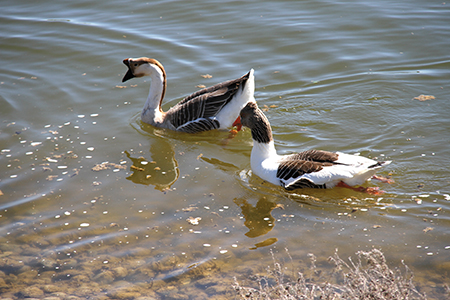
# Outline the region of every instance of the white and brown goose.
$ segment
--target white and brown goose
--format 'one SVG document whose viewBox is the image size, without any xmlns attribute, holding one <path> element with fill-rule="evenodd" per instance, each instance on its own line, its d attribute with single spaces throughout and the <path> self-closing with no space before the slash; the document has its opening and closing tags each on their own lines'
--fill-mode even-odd
<svg viewBox="0 0 450 300">
<path fill-rule="evenodd" d="M 293 190 L 299 188 L 331 188 L 337 186 L 350 188 L 354 190 L 374 194 L 382 193 L 377 187 L 363 188 L 358 186 L 372 178 L 388 182 L 393 181 L 375 175 L 376 171 L 383 166 L 389 164 L 390 161 L 379 162 L 365 157 L 341 153 L 318 150 L 310 150 L 288 155 L 278 155 L 275 148 L 270 124 L 267 118 L 255 103 L 248 103 L 240 113 L 240 119 L 241 125 L 250 128 L 253 141 L 253 146 L 251 154 L 251 168 L 253 173 L 264 180 L 276 185 L 280 185 L 287 190 Z M 239 119 L 233 124 L 238 126 Z"/>
<path fill-rule="evenodd" d="M 183 132 L 194 133 L 216 129 L 224 129 L 232 127 L 233 122 L 239 117 L 240 110 L 245 106 L 247 102 L 254 102 L 254 90 L 255 86 L 254 81 L 253 69 L 243 76 L 237 79 L 217 84 L 211 87 L 200 90 L 186 97 L 177 104 L 164 113 L 161 106 L 165 94 L 167 83 L 166 73 L 162 64 L 158 61 L 154 59 L 145 57 L 139 58 L 127 58 L 122 61 L 129 68 L 122 80 L 122 83 L 132 78 L 137 77 L 150 76 L 151 82 L 148 97 L 141 113 L 141 120 L 144 122 L 154 126 Z"/>
</svg>

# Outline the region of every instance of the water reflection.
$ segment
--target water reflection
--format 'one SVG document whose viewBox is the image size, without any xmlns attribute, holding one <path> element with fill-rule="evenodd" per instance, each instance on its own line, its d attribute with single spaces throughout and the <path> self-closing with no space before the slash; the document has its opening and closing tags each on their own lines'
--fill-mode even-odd
<svg viewBox="0 0 450 300">
<path fill-rule="evenodd" d="M 202 156 L 198 158 L 208 163 L 223 171 L 234 171 L 238 169 L 238 167 L 233 164 L 222 161 L 216 158 L 209 158 Z"/>
<path fill-rule="evenodd" d="M 251 250 L 255 250 L 259 248 L 269 246 L 277 242 L 279 240 L 276 238 L 268 238 L 262 242 L 256 243 L 254 247 L 248 248 Z"/>
<path fill-rule="evenodd" d="M 132 166 L 129 168 L 132 174 L 126 178 L 137 184 L 150 185 L 154 185 L 157 190 L 163 191 L 168 189 L 175 183 L 179 176 L 178 164 L 175 158 L 173 147 L 162 138 L 157 138 L 157 142 L 152 143 L 150 149 L 151 159 L 146 159 L 144 156 L 134 157 L 127 151 L 125 151 L 126 156 L 132 161 Z"/>
<path fill-rule="evenodd" d="M 242 213 L 245 219 L 244 225 L 250 230 L 244 235 L 251 238 L 255 238 L 266 234 L 272 230 L 274 226 L 275 222 L 275 218 L 271 214 L 272 210 L 279 207 L 276 203 L 269 200 L 265 197 L 261 197 L 255 206 L 253 206 L 244 199 L 240 198 L 237 198 L 233 200 L 241 209 Z"/>
</svg>

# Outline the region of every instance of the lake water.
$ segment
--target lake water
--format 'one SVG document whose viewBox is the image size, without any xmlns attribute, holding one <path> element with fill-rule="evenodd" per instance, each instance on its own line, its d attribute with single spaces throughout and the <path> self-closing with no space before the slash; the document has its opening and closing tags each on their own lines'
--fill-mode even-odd
<svg viewBox="0 0 450 300">
<path fill-rule="evenodd" d="M 336 250 L 344 260 L 361 250 L 382 249 L 390 266 L 402 269 L 402 261 L 412 269 L 417 289 L 432 299 L 446 299 L 444 284 L 450 284 L 450 118 L 450 4 L 442 1 L 151 1 L 3 1 L 0 17 L 1 39 L 0 50 L 0 293 L 5 298 L 30 297 L 148 299 L 234 299 L 233 276 L 244 283 L 253 274 L 265 274 L 265 268 L 272 264 L 271 249 L 279 260 L 288 260 L 285 248 L 292 257 L 292 268 L 302 270 L 309 265 L 308 252 L 317 256 L 317 265 L 326 270 L 333 268 L 327 260 Z M 139 118 L 151 82 L 146 77 L 120 82 L 126 71 L 123 58 L 144 56 L 156 58 L 163 64 L 169 77 L 164 111 L 198 88 L 238 77 L 255 68 L 256 98 L 271 122 L 278 153 L 287 153 L 314 148 L 352 153 L 394 162 L 378 173 L 396 180 L 393 184 L 370 182 L 365 186 L 378 186 L 387 193 L 376 197 L 340 188 L 329 190 L 299 190 L 289 193 L 250 174 L 251 135 L 248 129 L 228 140 L 228 133 L 219 131 L 193 135 L 170 132 L 143 124 Z"/>
</svg>

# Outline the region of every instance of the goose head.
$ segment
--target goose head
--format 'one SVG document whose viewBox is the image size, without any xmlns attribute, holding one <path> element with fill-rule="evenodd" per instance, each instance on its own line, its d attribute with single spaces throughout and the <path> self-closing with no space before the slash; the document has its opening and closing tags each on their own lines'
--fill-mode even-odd
<svg viewBox="0 0 450 300">
<path fill-rule="evenodd" d="M 259 123 L 268 123 L 267 119 L 260 109 L 258 108 L 257 104 L 253 102 L 250 102 L 246 104 L 246 105 L 240 112 L 240 123 L 241 125 L 249 128 L 252 129 Z"/>
<path fill-rule="evenodd" d="M 122 82 L 124 82 L 135 77 L 151 76 L 157 74 L 165 80 L 166 76 L 164 68 L 160 62 L 154 59 L 146 57 L 142 57 L 138 58 L 127 58 L 122 61 L 128 68 L 128 70 L 124 77 L 123 76 Z"/>
<path fill-rule="evenodd" d="M 262 143 L 269 143 L 272 139 L 272 133 L 270 124 L 267 118 L 264 114 L 259 108 L 255 102 L 250 102 L 240 111 L 240 117 L 235 122 L 232 126 L 239 126 L 239 125 L 247 127 L 251 130 L 252 136 L 255 141 Z"/>
</svg>

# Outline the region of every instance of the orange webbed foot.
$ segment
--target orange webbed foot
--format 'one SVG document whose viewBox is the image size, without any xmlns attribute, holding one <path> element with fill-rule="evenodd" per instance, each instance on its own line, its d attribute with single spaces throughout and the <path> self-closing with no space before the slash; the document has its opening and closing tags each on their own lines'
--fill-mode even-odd
<svg viewBox="0 0 450 300">
<path fill-rule="evenodd" d="M 238 130 L 232 129 L 229 132 L 228 137 L 222 140 L 221 143 L 224 146 L 228 144 L 230 140 L 231 140 L 238 134 Z"/>
<path fill-rule="evenodd" d="M 381 195 L 385 193 L 385 191 L 379 189 L 379 187 L 369 187 L 365 188 L 361 187 L 359 188 L 361 192 L 366 193 L 372 195 Z"/>
<path fill-rule="evenodd" d="M 395 182 L 394 180 L 389 178 L 376 175 L 373 175 L 371 179 L 374 179 L 382 182 L 385 183 L 391 184 Z"/>
<path fill-rule="evenodd" d="M 385 191 L 379 189 L 379 187 L 366 187 L 368 188 L 362 187 L 354 187 L 347 184 L 341 181 L 335 186 L 340 187 L 342 187 L 351 189 L 358 192 L 366 193 L 372 195 L 381 195 L 385 193 Z"/>
</svg>

